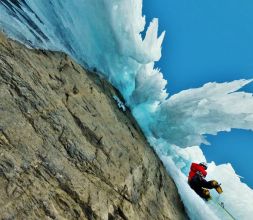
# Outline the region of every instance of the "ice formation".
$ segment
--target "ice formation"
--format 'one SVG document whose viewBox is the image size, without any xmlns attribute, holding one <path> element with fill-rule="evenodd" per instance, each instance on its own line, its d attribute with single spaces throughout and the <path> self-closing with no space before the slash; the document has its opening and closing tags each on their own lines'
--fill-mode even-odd
<svg viewBox="0 0 253 220">
<path fill-rule="evenodd" d="M 252 81 L 250 80 L 238 80 L 228 83 L 208 83 L 200 88 L 183 91 L 171 97 L 160 105 L 156 112 L 152 130 L 155 135 L 156 136 L 164 138 L 170 143 L 183 147 L 184 146 L 189 147 L 195 145 L 199 145 L 202 143 L 208 143 L 203 136 L 205 134 L 211 134 L 213 135 L 220 131 L 230 131 L 231 128 L 236 128 L 253 129 L 253 99 L 252 94 L 241 92 L 235 92 L 239 89 Z M 166 127 L 166 133 L 164 131 Z"/>
<path fill-rule="evenodd" d="M 251 80 L 239 80 L 227 83 L 208 83 L 200 88 L 186 90 L 169 97 L 165 90 L 166 82 L 162 74 L 158 69 L 154 69 L 154 63 L 160 59 L 162 42 L 164 37 L 164 32 L 158 37 L 158 20 L 154 19 L 149 25 L 146 32 L 142 33 L 145 29 L 145 18 L 142 14 L 142 0 L 14 0 L 0 0 L 0 28 L 9 36 L 24 43 L 28 46 L 38 48 L 62 51 L 66 52 L 81 64 L 89 68 L 95 68 L 119 89 L 150 142 L 174 179 L 176 183 L 188 213 L 191 219 L 230 219 L 222 209 L 211 203 L 204 203 L 187 185 L 186 177 L 191 161 L 204 161 L 205 157 L 199 147 L 195 146 L 206 142 L 204 134 L 215 134 L 220 131 L 228 131 L 232 128 L 253 129 L 253 99 L 252 94 L 237 91 Z M 253 214 L 253 191 L 248 186 L 241 182 L 230 164 L 217 166 L 211 162 L 208 178 L 214 178 L 223 183 L 224 192 L 220 197 L 214 196 L 215 200 L 225 202 L 227 209 L 231 211 L 237 219 L 249 219 Z"/>
</svg>

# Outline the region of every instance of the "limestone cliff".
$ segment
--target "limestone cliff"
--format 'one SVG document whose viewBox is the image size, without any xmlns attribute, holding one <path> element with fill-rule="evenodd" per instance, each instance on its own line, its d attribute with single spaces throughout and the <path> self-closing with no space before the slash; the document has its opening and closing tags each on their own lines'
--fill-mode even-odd
<svg viewBox="0 0 253 220">
<path fill-rule="evenodd" d="M 129 110 L 122 112 L 113 98 L 113 95 L 121 96 L 110 84 L 95 74 L 85 70 L 63 53 L 29 49 L 18 43 L 7 39 L 0 34 L 0 203 L 0 219 L 132 219 L 187 219 L 174 183 L 165 170 L 162 164 L 148 144 Z"/>
</svg>

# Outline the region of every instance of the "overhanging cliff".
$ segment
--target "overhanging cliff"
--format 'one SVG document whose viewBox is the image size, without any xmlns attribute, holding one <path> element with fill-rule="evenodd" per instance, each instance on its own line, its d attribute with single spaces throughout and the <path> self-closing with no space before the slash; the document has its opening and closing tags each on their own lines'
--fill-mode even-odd
<svg viewBox="0 0 253 220">
<path fill-rule="evenodd" d="M 22 45 L 0 35 L 0 187 L 0 219 L 174 219 L 187 219 L 174 183 L 165 170 L 162 164 L 149 145 L 129 111 L 122 112 L 113 98 L 114 95 L 120 96 L 116 90 L 107 82 L 95 74 L 86 71 L 63 53 L 28 49 Z"/>
</svg>

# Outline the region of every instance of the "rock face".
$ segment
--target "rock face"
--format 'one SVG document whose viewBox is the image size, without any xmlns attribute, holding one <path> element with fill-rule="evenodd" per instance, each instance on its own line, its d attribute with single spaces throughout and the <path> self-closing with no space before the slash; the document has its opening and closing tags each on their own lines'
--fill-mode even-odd
<svg viewBox="0 0 253 220">
<path fill-rule="evenodd" d="M 63 53 L 29 49 L 0 35 L 0 219 L 124 219 L 187 219 L 185 212 L 174 183 L 167 174 L 163 166 L 149 145 L 129 111 L 123 112 L 119 109 L 112 95 L 120 96 L 112 86 L 100 77 L 95 74 L 86 71 Z"/>
</svg>

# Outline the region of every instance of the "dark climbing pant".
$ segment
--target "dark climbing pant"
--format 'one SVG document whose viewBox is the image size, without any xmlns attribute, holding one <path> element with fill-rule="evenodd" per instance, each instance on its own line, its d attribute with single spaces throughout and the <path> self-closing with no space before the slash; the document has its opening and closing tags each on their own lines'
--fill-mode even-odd
<svg viewBox="0 0 253 220">
<path fill-rule="evenodd" d="M 215 187 L 213 185 L 213 181 L 206 181 L 205 179 L 198 175 L 196 175 L 191 179 L 192 180 L 188 182 L 191 188 L 201 197 L 205 199 L 208 199 L 209 195 L 208 198 L 205 193 L 204 194 L 206 188 L 207 189 L 214 189 Z"/>
</svg>

